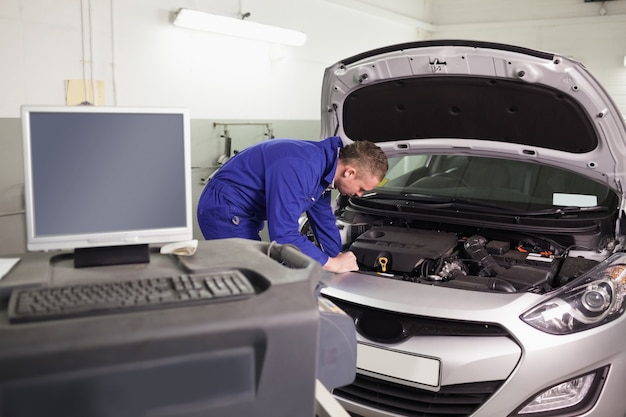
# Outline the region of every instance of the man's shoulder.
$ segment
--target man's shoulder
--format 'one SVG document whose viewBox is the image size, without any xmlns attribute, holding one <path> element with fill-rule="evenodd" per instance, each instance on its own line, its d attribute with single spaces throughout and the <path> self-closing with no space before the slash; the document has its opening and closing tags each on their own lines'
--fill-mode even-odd
<svg viewBox="0 0 626 417">
<path fill-rule="evenodd" d="M 321 140 L 321 142 L 324 142 L 336 147 L 343 147 L 343 142 L 340 136 L 331 136 Z"/>
</svg>

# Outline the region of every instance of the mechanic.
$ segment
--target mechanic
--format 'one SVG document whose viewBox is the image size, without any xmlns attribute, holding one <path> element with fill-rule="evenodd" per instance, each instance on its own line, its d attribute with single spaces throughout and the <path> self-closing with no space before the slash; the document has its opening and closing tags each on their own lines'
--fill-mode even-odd
<svg viewBox="0 0 626 417">
<path fill-rule="evenodd" d="M 200 197 L 197 209 L 198 224 L 206 240 L 237 237 L 261 241 L 260 234 L 267 219 L 269 239 L 278 243 L 294 245 L 321 264 L 325 270 L 340 273 L 359 269 L 354 255 L 351 251 L 342 252 L 341 239 L 331 204 L 331 189 L 337 189 L 342 195 L 360 196 L 366 191 L 372 189 L 382 180 L 388 169 L 387 157 L 380 148 L 371 142 L 363 141 L 355 142 L 344 147 L 340 137 L 333 136 L 320 141 L 312 141 L 289 139 L 274 139 L 255 144 L 236 154 L 217 170 L 205 187 Z M 299 217 L 305 212 L 320 248 L 299 232 Z"/>
</svg>

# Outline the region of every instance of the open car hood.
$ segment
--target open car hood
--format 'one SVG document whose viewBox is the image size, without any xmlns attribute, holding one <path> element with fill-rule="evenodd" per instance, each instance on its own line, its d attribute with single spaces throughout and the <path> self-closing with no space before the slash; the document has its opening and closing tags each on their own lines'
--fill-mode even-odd
<svg viewBox="0 0 626 417">
<path fill-rule="evenodd" d="M 327 68 L 324 76 L 322 96 L 322 137 L 340 135 L 346 143 L 361 140 L 377 142 L 389 156 L 429 152 L 480 155 L 538 162 L 574 171 L 603 182 L 620 193 L 625 180 L 626 144 L 626 131 L 622 114 L 604 89 L 582 64 L 564 56 L 507 45 L 474 41 L 436 40 L 395 45 L 370 51 L 342 60 Z"/>
</svg>

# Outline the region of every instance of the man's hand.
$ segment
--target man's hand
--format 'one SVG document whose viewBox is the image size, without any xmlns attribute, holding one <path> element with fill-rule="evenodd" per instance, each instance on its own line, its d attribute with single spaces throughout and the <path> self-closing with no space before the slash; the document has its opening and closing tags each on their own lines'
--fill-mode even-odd
<svg viewBox="0 0 626 417">
<path fill-rule="evenodd" d="M 331 272 L 340 273 L 345 272 L 354 271 L 358 270 L 358 265 L 356 259 L 356 257 L 352 251 L 348 251 L 340 253 L 334 258 L 329 258 L 325 265 L 324 264 L 323 269 Z"/>
</svg>

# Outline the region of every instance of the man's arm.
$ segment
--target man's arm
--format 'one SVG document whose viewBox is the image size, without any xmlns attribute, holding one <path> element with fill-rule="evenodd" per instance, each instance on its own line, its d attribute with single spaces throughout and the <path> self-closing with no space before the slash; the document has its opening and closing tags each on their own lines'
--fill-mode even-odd
<svg viewBox="0 0 626 417">
<path fill-rule="evenodd" d="M 342 246 L 340 234 L 336 224 L 336 219 L 331 206 L 331 193 L 326 191 L 316 203 L 311 206 L 307 212 L 308 221 L 312 231 L 316 238 L 323 252 L 333 257 L 341 252 Z"/>
<path fill-rule="evenodd" d="M 358 265 L 354 253 L 350 251 L 345 252 L 341 252 L 342 246 L 340 234 L 336 224 L 336 218 L 333 212 L 331 204 L 331 193 L 327 192 L 307 211 L 307 215 L 310 227 L 322 249 L 323 253 L 327 254 L 329 257 L 327 262 L 322 264 L 324 269 L 332 272 L 339 273 L 358 270 Z"/>
<path fill-rule="evenodd" d="M 355 256 L 352 252 L 340 253 L 341 247 L 340 238 L 330 204 L 330 196 L 326 203 L 328 210 L 327 214 L 320 217 L 313 214 L 314 222 L 322 218 L 329 235 L 335 234 L 336 239 L 323 237 L 323 242 L 332 248 L 334 257 L 321 250 L 300 233 L 298 220 L 307 207 L 311 206 L 311 198 L 315 198 L 309 194 L 312 180 L 314 185 L 319 181 L 313 169 L 307 164 L 296 158 L 283 158 L 280 166 L 272 167 L 266 171 L 266 206 L 268 225 L 268 230 L 270 239 L 282 244 L 291 244 L 296 246 L 305 254 L 319 262 L 325 270 L 337 273 L 358 270 Z M 317 214 L 317 209 L 312 211 Z"/>
<path fill-rule="evenodd" d="M 282 244 L 291 244 L 296 246 L 305 254 L 311 257 L 324 266 L 330 257 L 323 252 L 299 232 L 299 217 L 311 203 L 311 197 L 309 193 L 311 181 L 319 181 L 314 171 L 306 162 L 299 158 L 283 158 L 280 163 L 268 168 L 266 172 L 265 188 L 266 196 L 266 210 L 269 235 L 270 239 Z"/>
</svg>

